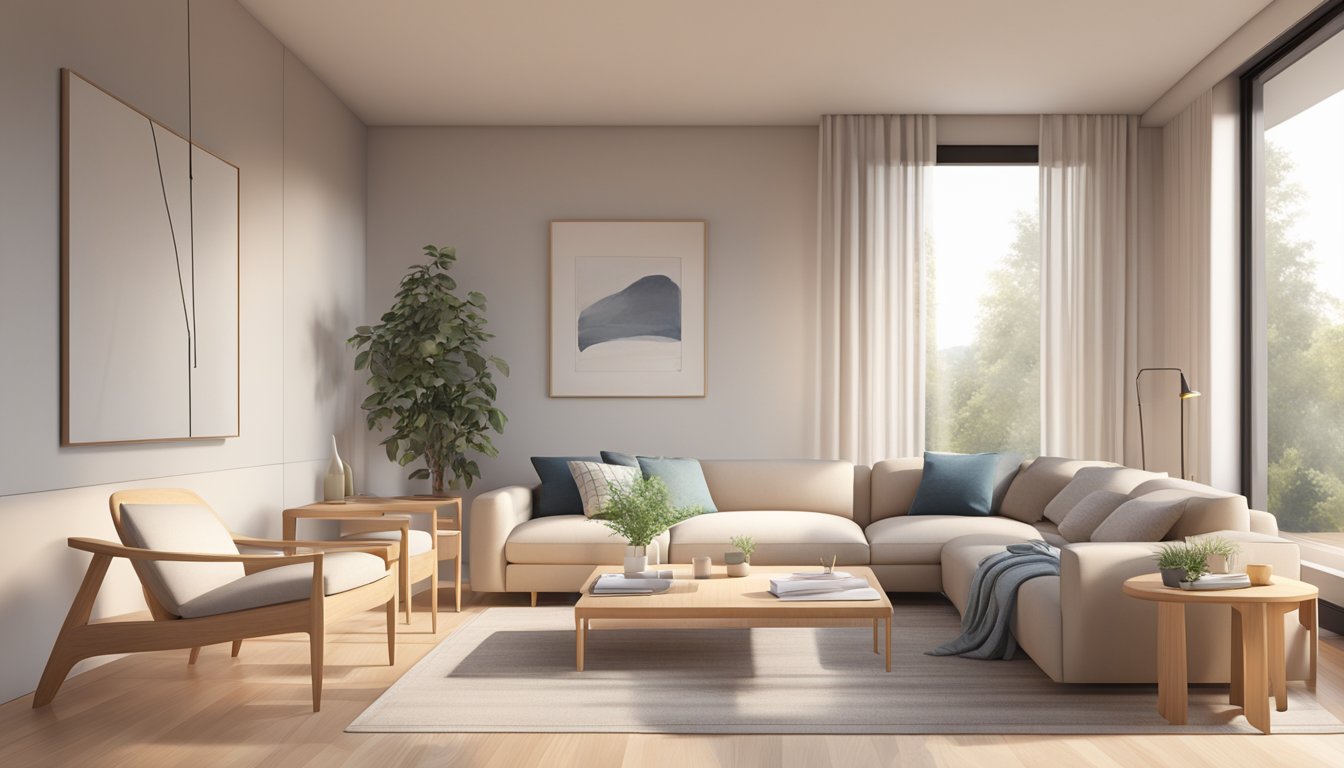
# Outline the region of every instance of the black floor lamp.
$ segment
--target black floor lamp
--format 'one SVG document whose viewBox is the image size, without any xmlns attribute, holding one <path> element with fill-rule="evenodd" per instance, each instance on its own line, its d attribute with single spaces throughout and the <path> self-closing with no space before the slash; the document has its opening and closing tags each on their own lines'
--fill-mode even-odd
<svg viewBox="0 0 1344 768">
<path fill-rule="evenodd" d="M 1142 368 L 1136 375 L 1136 396 L 1138 403 L 1141 449 L 1141 456 L 1144 470 L 1146 470 L 1146 447 L 1144 439 L 1144 430 L 1140 383 L 1140 379 L 1145 372 L 1154 371 L 1177 371 L 1180 375 L 1180 387 L 1179 398 L 1181 402 L 1180 421 L 1180 439 L 1181 479 L 1186 479 L 1185 421 L 1184 412 L 1184 401 L 1201 396 L 1201 392 L 1191 389 L 1181 368 L 1165 367 Z"/>
</svg>

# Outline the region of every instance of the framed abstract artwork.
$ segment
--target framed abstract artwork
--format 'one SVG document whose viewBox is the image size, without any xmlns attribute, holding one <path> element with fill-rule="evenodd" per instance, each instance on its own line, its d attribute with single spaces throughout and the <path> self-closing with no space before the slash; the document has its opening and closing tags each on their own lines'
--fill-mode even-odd
<svg viewBox="0 0 1344 768">
<path fill-rule="evenodd" d="M 707 225 L 705 221 L 551 221 L 550 237 L 550 396 L 554 397 L 704 397 L 706 386 L 705 290 Z"/>
<path fill-rule="evenodd" d="M 239 435 L 239 169 L 68 69 L 62 72 L 62 445 L 217 439 Z"/>
</svg>

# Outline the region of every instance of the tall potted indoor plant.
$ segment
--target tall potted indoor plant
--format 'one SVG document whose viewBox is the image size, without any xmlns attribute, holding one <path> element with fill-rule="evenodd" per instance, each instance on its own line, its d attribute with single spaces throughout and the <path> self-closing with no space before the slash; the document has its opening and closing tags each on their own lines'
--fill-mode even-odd
<svg viewBox="0 0 1344 768">
<path fill-rule="evenodd" d="M 459 297 L 456 282 L 449 273 L 456 260 L 455 249 L 425 246 L 427 262 L 412 266 L 401 282 L 393 304 L 376 325 L 358 327 L 348 342 L 356 349 L 355 370 L 369 370 L 368 387 L 373 391 L 362 403 L 370 430 L 388 428 L 390 432 L 381 442 L 389 459 L 405 466 L 423 458 L 426 465 L 411 472 L 410 479 L 431 479 L 432 494 L 442 495 L 447 487 L 470 487 L 481 471 L 471 455 L 497 456 L 490 432 L 502 433 L 507 418 L 494 404 L 498 392 L 492 378 L 494 370 L 508 376 L 508 365 L 498 357 L 484 355 L 481 347 L 494 336 L 486 331 L 486 297 L 475 290 Z"/>
</svg>

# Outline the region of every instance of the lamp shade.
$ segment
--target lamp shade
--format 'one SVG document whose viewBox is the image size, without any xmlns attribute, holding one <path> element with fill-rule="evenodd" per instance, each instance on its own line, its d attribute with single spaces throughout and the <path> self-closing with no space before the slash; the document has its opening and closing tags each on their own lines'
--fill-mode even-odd
<svg viewBox="0 0 1344 768">
<path fill-rule="evenodd" d="M 1201 392 L 1197 391 L 1191 389 L 1183 373 L 1181 373 L 1180 378 L 1181 390 L 1179 396 L 1181 400 L 1196 398 L 1201 396 Z"/>
</svg>

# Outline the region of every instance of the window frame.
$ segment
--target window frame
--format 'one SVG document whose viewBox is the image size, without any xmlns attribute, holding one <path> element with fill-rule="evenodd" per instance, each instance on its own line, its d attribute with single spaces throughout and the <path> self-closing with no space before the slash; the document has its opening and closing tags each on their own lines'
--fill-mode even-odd
<svg viewBox="0 0 1344 768">
<path fill-rule="evenodd" d="M 1260 170 L 1264 159 L 1263 83 L 1290 67 L 1337 34 L 1344 34 L 1344 0 L 1333 0 L 1322 5 L 1248 61 L 1236 74 L 1239 78 L 1239 228 L 1241 259 L 1241 490 L 1253 509 L 1266 508 L 1268 484 L 1268 386 L 1266 326 L 1267 318 L 1264 288 L 1263 178 Z"/>
</svg>

